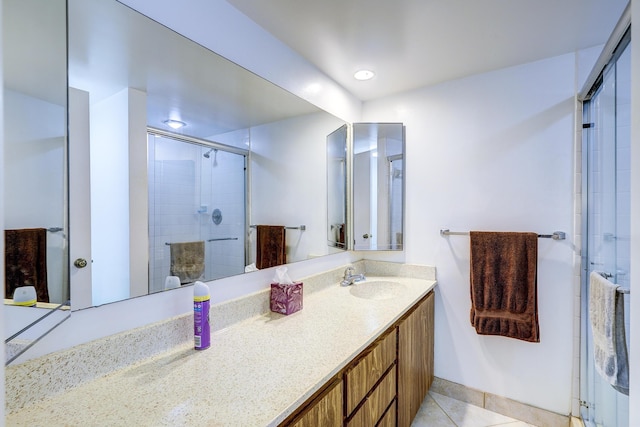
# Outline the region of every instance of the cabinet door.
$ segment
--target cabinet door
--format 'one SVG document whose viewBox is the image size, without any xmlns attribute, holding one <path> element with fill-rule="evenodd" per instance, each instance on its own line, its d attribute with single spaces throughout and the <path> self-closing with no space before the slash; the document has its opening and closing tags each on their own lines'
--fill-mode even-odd
<svg viewBox="0 0 640 427">
<path fill-rule="evenodd" d="M 342 426 L 343 422 L 343 381 L 339 380 L 314 402 L 309 407 L 305 412 L 290 425 L 296 427 L 315 427 L 320 426 L 333 427 Z"/>
<path fill-rule="evenodd" d="M 398 427 L 409 427 L 433 381 L 434 339 L 434 295 L 432 291 L 404 320 L 399 323 L 398 331 Z"/>
</svg>

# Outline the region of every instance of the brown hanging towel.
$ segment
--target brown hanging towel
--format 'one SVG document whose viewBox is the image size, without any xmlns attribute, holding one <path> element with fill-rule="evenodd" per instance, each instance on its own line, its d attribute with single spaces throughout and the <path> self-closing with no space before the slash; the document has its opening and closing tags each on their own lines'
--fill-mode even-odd
<svg viewBox="0 0 640 427">
<path fill-rule="evenodd" d="M 47 275 L 47 230 L 43 228 L 25 229 L 5 230 L 5 298 L 12 298 L 16 288 L 24 286 L 35 286 L 38 302 L 49 302 Z"/>
<path fill-rule="evenodd" d="M 256 268 L 261 269 L 286 264 L 286 255 L 285 232 L 284 226 L 257 225 L 256 255 Z"/>
<path fill-rule="evenodd" d="M 537 253 L 538 237 L 536 233 L 499 232 L 485 232 L 471 231 L 470 236 L 470 272 L 470 285 L 471 302 L 470 319 L 478 334 L 489 335 L 499 335 L 531 342 L 540 342 L 539 332 L 537 298 Z"/>
<path fill-rule="evenodd" d="M 205 250 L 204 241 L 195 241 L 193 242 L 171 243 L 170 248 L 170 275 L 179 277 L 181 284 L 190 283 L 202 279 L 205 271 Z"/>
</svg>

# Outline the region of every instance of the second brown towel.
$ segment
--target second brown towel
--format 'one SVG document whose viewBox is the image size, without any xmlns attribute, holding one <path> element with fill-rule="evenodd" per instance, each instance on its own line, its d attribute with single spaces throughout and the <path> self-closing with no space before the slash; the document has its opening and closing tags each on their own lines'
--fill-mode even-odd
<svg viewBox="0 0 640 427">
<path fill-rule="evenodd" d="M 256 268 L 261 269 L 286 264 L 286 255 L 285 232 L 284 226 L 257 225 L 256 256 Z"/>
<path fill-rule="evenodd" d="M 29 229 L 5 230 L 5 298 L 13 298 L 13 293 L 17 287 L 28 286 L 35 286 L 38 302 L 49 302 L 47 275 L 47 230 L 43 228 Z"/>
<path fill-rule="evenodd" d="M 540 342 L 539 331 L 537 301 L 537 254 L 538 236 L 534 233 L 500 232 L 484 232 L 472 231 L 470 235 L 471 269 L 470 282 L 471 304 L 470 319 L 478 334 L 503 336 L 531 342 Z"/>
</svg>

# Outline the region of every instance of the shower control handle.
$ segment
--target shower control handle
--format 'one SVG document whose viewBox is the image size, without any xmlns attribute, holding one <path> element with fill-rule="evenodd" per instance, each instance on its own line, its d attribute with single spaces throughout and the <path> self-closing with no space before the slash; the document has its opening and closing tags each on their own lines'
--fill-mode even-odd
<svg viewBox="0 0 640 427">
<path fill-rule="evenodd" d="M 74 261 L 74 266 L 78 268 L 82 268 L 86 267 L 88 263 L 86 259 L 80 258 L 79 258 Z"/>
</svg>

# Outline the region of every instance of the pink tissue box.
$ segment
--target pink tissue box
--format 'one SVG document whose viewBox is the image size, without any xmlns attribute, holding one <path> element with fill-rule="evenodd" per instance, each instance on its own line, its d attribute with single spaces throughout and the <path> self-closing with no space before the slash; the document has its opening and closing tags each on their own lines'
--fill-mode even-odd
<svg viewBox="0 0 640 427">
<path fill-rule="evenodd" d="M 303 282 L 299 282 L 289 285 L 285 285 L 276 283 L 272 283 L 271 286 L 270 307 L 271 311 L 288 315 L 297 312 L 303 308 Z"/>
</svg>

